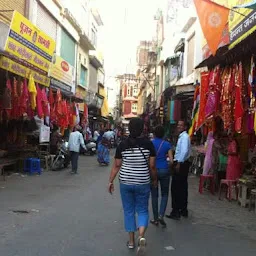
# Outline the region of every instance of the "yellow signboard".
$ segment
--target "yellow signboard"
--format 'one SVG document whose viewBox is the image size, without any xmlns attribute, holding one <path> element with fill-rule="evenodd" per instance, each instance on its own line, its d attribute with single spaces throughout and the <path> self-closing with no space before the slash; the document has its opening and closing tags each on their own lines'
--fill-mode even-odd
<svg viewBox="0 0 256 256">
<path fill-rule="evenodd" d="M 232 48 L 244 39 L 250 34 L 256 30 L 256 11 L 251 9 L 241 8 L 235 10 L 238 12 L 230 11 L 229 22 L 230 43 L 230 47 L 228 48 Z M 230 6 L 234 7 L 235 6 L 252 2 L 252 0 L 229 0 Z"/>
<path fill-rule="evenodd" d="M 30 65 L 37 68 L 39 72 L 47 74 L 49 70 L 53 55 L 54 54 L 56 45 L 54 40 L 50 37 L 41 31 L 27 19 L 17 11 L 14 11 L 11 24 L 9 34 L 5 46 L 5 50 L 11 54 L 25 61 Z"/>
<path fill-rule="evenodd" d="M 50 81 L 49 77 L 42 75 L 10 59 L 6 57 L 2 56 L 0 58 L 0 68 L 4 69 L 22 77 L 27 78 L 29 78 L 29 76 L 31 73 L 33 77 L 35 82 L 43 85 L 49 87 Z"/>
<path fill-rule="evenodd" d="M 50 77 L 52 77 L 70 86 L 74 85 L 73 84 L 74 78 L 74 67 L 69 64 L 69 63 L 59 56 L 57 56 L 54 59 L 52 66 L 50 70 Z"/>
</svg>

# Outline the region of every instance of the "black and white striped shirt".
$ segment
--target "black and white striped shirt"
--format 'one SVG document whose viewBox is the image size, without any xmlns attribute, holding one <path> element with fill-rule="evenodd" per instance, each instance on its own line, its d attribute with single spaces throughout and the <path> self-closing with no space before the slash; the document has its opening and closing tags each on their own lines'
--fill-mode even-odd
<svg viewBox="0 0 256 256">
<path fill-rule="evenodd" d="M 120 182 L 124 184 L 133 185 L 137 185 L 146 184 L 150 183 L 150 174 L 148 166 L 149 158 L 155 156 L 155 149 L 151 141 L 145 138 L 136 138 L 136 146 L 131 147 L 128 139 L 122 142 L 117 148 L 115 158 L 118 159 L 122 159 L 122 164 L 120 169 L 119 178 Z"/>
</svg>

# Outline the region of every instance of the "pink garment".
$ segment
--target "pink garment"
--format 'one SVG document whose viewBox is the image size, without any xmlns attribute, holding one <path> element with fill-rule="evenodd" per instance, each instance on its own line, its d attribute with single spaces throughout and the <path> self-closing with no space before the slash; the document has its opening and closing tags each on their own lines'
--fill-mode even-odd
<svg viewBox="0 0 256 256">
<path fill-rule="evenodd" d="M 237 141 L 233 140 L 229 143 L 228 148 L 228 158 L 226 174 L 226 179 L 231 180 L 237 180 L 241 175 L 241 169 L 242 169 L 240 157 L 238 153 Z"/>
<path fill-rule="evenodd" d="M 204 162 L 203 171 L 203 175 L 208 175 L 212 167 L 212 149 L 214 141 L 213 132 L 209 132 L 207 139 L 207 146 Z"/>
</svg>

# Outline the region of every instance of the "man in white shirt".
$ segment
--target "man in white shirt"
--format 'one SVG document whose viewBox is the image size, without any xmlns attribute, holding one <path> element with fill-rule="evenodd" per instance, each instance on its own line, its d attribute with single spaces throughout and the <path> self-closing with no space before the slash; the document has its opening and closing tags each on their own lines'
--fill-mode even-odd
<svg viewBox="0 0 256 256">
<path fill-rule="evenodd" d="M 190 138 L 187 132 L 187 124 L 182 120 L 178 122 L 177 129 L 179 133 L 179 136 L 175 153 L 174 160 L 175 166 L 174 164 L 175 171 L 172 178 L 171 190 L 172 194 L 172 211 L 170 215 L 166 215 L 166 217 L 177 220 L 181 218 L 179 216 L 188 217 L 188 212 L 187 208 L 188 200 L 188 175 L 190 163 L 188 162 L 190 156 L 191 148 Z"/>
<path fill-rule="evenodd" d="M 78 131 L 82 128 L 80 126 L 76 126 L 74 129 L 74 131 L 70 134 L 69 141 L 69 150 L 71 155 L 72 173 L 73 173 L 77 174 L 78 164 L 78 159 L 80 150 L 80 146 L 82 146 L 85 150 L 86 148 L 83 137 L 80 131 Z"/>
</svg>

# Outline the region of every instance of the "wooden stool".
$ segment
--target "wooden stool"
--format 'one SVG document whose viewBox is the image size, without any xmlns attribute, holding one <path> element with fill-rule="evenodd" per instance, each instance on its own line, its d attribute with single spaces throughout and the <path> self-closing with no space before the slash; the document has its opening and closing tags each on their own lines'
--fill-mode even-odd
<svg viewBox="0 0 256 256">
<path fill-rule="evenodd" d="M 256 189 L 252 189 L 251 191 L 249 203 L 249 211 L 253 210 L 252 209 L 252 207 L 253 201 L 254 203 L 255 211 L 254 209 L 256 215 Z"/>
<path fill-rule="evenodd" d="M 237 182 L 236 180 L 232 180 L 222 179 L 220 183 L 219 196 L 219 200 L 221 200 L 221 196 L 223 185 L 226 185 L 228 189 L 227 190 L 226 197 L 230 202 L 232 198 L 232 186 L 235 186 L 236 192 L 236 200 L 238 200 L 238 191 Z"/>
</svg>

